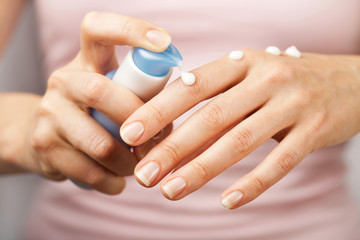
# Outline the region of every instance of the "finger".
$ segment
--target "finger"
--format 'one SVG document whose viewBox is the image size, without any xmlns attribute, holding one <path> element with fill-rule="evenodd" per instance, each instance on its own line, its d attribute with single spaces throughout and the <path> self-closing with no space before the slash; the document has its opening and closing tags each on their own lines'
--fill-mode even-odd
<svg viewBox="0 0 360 240">
<path fill-rule="evenodd" d="M 247 203 L 255 199 L 265 191 L 281 179 L 288 173 L 310 153 L 312 152 L 310 137 L 311 133 L 305 134 L 303 128 L 297 128 L 292 131 L 265 159 L 262 163 L 249 173 L 245 175 L 223 192 L 221 200 L 225 208 L 234 209 Z"/>
<path fill-rule="evenodd" d="M 81 27 L 81 54 L 92 69 L 90 70 L 95 70 L 96 72 L 105 73 L 117 67 L 116 60 L 114 53 L 114 45 L 128 45 L 145 48 L 151 51 L 158 52 L 164 51 L 169 45 L 171 41 L 169 34 L 163 29 L 147 21 L 138 18 L 130 17 L 112 13 L 104 12 L 89 12 L 84 18 Z"/>
<path fill-rule="evenodd" d="M 198 189 L 210 180 L 246 156 L 276 133 L 292 124 L 294 120 L 292 116 L 279 118 L 280 114 L 284 110 L 277 108 L 264 106 L 263 108 L 247 118 L 221 138 L 202 154 L 165 179 L 161 185 L 164 195 L 170 199 L 179 199 Z"/>
<path fill-rule="evenodd" d="M 115 83 L 106 77 L 97 73 L 83 72 L 67 72 L 63 71 L 52 76 L 49 85 L 50 88 L 55 86 L 59 89 L 63 89 L 63 93 L 68 98 L 76 102 L 85 109 L 89 107 L 96 109 L 103 113 L 112 120 L 112 121 L 120 126 L 136 109 L 143 105 L 143 102 L 132 92 L 128 89 L 120 85 Z"/>
<path fill-rule="evenodd" d="M 65 147 L 63 148 L 57 148 L 52 151 L 52 163 L 55 168 L 60 172 L 70 178 L 78 182 L 86 185 L 98 191 L 108 194 L 119 194 L 123 190 L 125 186 L 125 182 L 124 178 L 117 175 L 106 169 L 96 162 L 84 154 L 80 152 L 74 150 L 70 147 Z"/>
<path fill-rule="evenodd" d="M 131 145 L 139 145 L 146 141 L 175 119 L 194 106 L 198 103 L 204 100 L 212 97 L 230 88 L 243 79 L 246 74 L 247 66 L 246 56 L 240 61 L 234 60 L 224 57 L 195 70 L 193 73 L 196 77 L 195 83 L 190 86 L 186 85 L 179 79 L 178 79 L 165 88 L 165 89 L 139 109 L 127 119 L 121 128 L 121 135 L 125 142 Z M 134 131 L 136 125 L 144 129 L 141 134 Z"/>
<path fill-rule="evenodd" d="M 138 164 L 135 170 L 135 174 L 139 180 L 144 179 L 143 185 L 151 186 L 158 183 L 152 179 L 147 179 L 147 175 L 142 175 L 140 169 L 150 162 L 158 164 L 161 170 L 160 174 L 157 178 L 158 181 L 166 175 L 180 162 L 212 139 L 220 133 L 228 128 L 262 105 L 268 100 L 269 96 L 265 94 L 258 95 L 259 92 L 267 92 L 262 86 L 255 88 L 248 84 L 242 82 L 226 92 L 218 96 L 193 115 L 178 128 L 167 138 L 162 142 L 144 159 Z"/>
<path fill-rule="evenodd" d="M 227 129 L 221 132 L 216 136 L 212 138 L 205 144 L 201 147 L 197 149 L 187 157 L 177 164 L 172 171 L 173 172 L 175 172 L 182 167 L 194 159 L 199 156 L 203 153 L 216 142 L 224 135 L 237 125 L 240 121 L 231 126 Z"/>
<path fill-rule="evenodd" d="M 63 103 L 63 108 L 61 112 L 63 121 L 60 124 L 59 135 L 63 136 L 69 143 L 77 149 L 82 151 L 101 165 L 110 171 L 122 176 L 133 175 L 133 170 L 137 162 L 136 157 L 122 144 L 110 135 L 107 131 L 85 112 L 80 111 L 70 103 Z"/>
<path fill-rule="evenodd" d="M 121 178 L 106 170 L 86 155 L 75 150 L 65 142 L 61 138 L 54 130 L 54 122 L 47 121 L 46 117 L 40 118 L 36 127 L 33 132 L 31 142 L 32 146 L 36 152 L 37 158 L 38 172 L 43 176 L 55 180 L 64 180 L 64 176 L 70 177 L 70 178 L 82 183 L 93 187 L 93 188 L 105 193 L 114 194 L 121 192 L 124 186 L 124 180 Z"/>
</svg>

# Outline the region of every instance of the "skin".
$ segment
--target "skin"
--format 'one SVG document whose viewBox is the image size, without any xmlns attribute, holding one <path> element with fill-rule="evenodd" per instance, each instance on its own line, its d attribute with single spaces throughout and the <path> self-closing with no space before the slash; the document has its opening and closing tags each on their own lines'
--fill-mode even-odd
<svg viewBox="0 0 360 240">
<path fill-rule="evenodd" d="M 22 93 L 6 93 L 0 94 L 0 167 L 0 173 L 5 174 L 27 171 L 34 172 L 53 180 L 62 180 L 70 178 L 89 186 L 98 191 L 108 194 L 119 194 L 125 186 L 124 176 L 131 175 L 137 162 L 138 158 L 112 136 L 89 115 L 90 107 L 100 110 L 113 121 L 120 125 L 138 108 L 143 105 L 142 101 L 129 90 L 113 82 L 102 75 L 118 67 L 113 45 L 128 45 L 145 48 L 157 52 L 165 50 L 170 43 L 171 39 L 165 30 L 153 24 L 143 20 L 110 13 L 96 12 L 91 12 L 84 17 L 81 27 L 81 49 L 75 58 L 68 64 L 62 68 L 55 71 L 49 78 L 46 92 L 44 96 Z M 144 151 L 166 136 L 169 132 L 169 128 L 156 140 L 151 140 L 135 151 L 137 156 L 144 155 Z M 147 33 L 154 30 L 163 33 L 164 39 L 154 42 L 148 37 Z"/>
<path fill-rule="evenodd" d="M 195 191 L 221 172 L 246 156 L 272 136 L 280 144 L 268 155 L 260 165 L 226 189 L 222 196 L 238 191 L 243 195 L 240 201 L 228 207 L 236 208 L 253 200 L 293 169 L 307 155 L 318 148 L 342 142 L 359 132 L 360 61 L 358 56 L 338 56 L 305 54 L 299 59 L 286 56 L 273 56 L 262 51 L 244 50 L 246 56 L 240 60 L 231 60 L 227 56 L 192 71 L 197 79 L 194 86 L 186 86 L 178 79 L 142 108 L 143 102 L 126 89 L 113 83 L 102 75 L 118 66 L 114 53 L 114 45 L 126 44 L 143 47 L 153 51 L 162 51 L 167 47 L 168 41 L 160 47 L 147 42 L 146 31 L 155 29 L 165 32 L 160 28 L 143 20 L 110 14 L 92 12 L 83 20 L 81 50 L 73 61 L 51 75 L 45 96 L 20 93 L 0 93 L 0 174 L 31 171 L 54 180 L 62 180 L 69 177 L 104 193 L 113 194 L 120 193 L 126 184 L 121 176 L 130 174 L 137 160 L 130 152 L 115 140 L 89 116 L 89 107 L 101 110 L 116 123 L 121 124 L 127 119 L 122 129 L 134 122 L 141 122 L 146 129 L 139 139 L 127 142 L 135 147 L 136 156 L 143 159 L 136 168 L 136 173 L 148 162 L 155 162 L 161 167 L 148 186 L 152 187 L 174 169 L 177 170 L 165 179 L 162 184 L 164 195 L 169 199 L 178 200 Z M 214 96 L 218 96 L 200 110 L 169 136 L 169 128 L 162 129 L 187 110 L 198 103 Z M 184 189 L 170 197 L 164 187 L 169 181 L 180 176 L 185 182 Z M 3 23 L 16 19 L 23 4 L 21 0 L 12 0 L 14 8 L 0 14 Z M 2 50 L 10 32 L 11 24 L 8 28 L 1 28 L 4 32 L 0 45 Z M 159 132 L 156 142 L 149 139 Z M 1 7 L 11 2 L 3 0 Z"/>
<path fill-rule="evenodd" d="M 172 200 L 179 200 L 200 188 L 210 180 L 245 157 L 270 138 L 276 139 L 279 143 L 265 159 L 254 169 L 242 177 L 226 189 L 221 196 L 222 201 L 230 193 L 241 193 L 242 197 L 224 205 L 228 208 L 235 209 L 255 199 L 287 174 L 309 154 L 317 149 L 346 141 L 360 131 L 360 55 L 324 55 L 307 53 L 298 58 L 285 55 L 277 56 L 261 51 L 245 48 L 242 60 L 233 60 L 226 56 L 196 69 L 192 72 L 196 77 L 195 85 L 189 86 L 182 83 L 181 79 L 177 79 L 160 93 L 130 116 L 122 126 L 121 131 L 130 124 L 136 122 L 142 123 L 145 129 L 138 139 L 130 139 L 122 135 L 128 144 L 136 146 L 151 138 L 157 131 L 203 100 L 217 96 L 199 110 L 154 148 L 140 161 L 135 170 L 139 183 L 147 187 L 152 187 L 162 180 L 161 189 L 165 197 Z M 146 185 L 139 177 L 139 171 L 149 162 L 157 164 L 159 169 Z M 181 181 L 182 185 L 177 192 L 169 192 L 168 183 L 175 179 Z"/>
</svg>

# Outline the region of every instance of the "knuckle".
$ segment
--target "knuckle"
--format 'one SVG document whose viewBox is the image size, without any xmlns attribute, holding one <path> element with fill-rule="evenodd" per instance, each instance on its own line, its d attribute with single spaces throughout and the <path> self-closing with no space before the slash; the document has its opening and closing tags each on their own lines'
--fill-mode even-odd
<svg viewBox="0 0 360 240">
<path fill-rule="evenodd" d="M 62 79 L 60 70 L 56 70 L 49 76 L 48 81 L 48 89 L 54 89 L 59 88 L 64 85 L 63 78 Z"/>
<path fill-rule="evenodd" d="M 195 76 L 196 81 L 190 86 L 185 86 L 185 90 L 188 96 L 189 94 L 191 97 L 196 99 L 201 98 L 202 94 L 202 93 L 207 92 L 207 80 L 206 73 L 200 70 L 196 70 L 198 71 L 194 71 L 193 73 Z"/>
<path fill-rule="evenodd" d="M 90 152 L 94 159 L 104 162 L 112 156 L 116 149 L 116 140 L 114 139 L 109 135 L 101 135 L 103 136 L 95 135 L 91 141 L 90 146 Z"/>
<path fill-rule="evenodd" d="M 91 167 L 88 172 L 87 172 L 85 181 L 91 186 L 95 186 L 100 185 L 105 181 L 106 177 L 106 173 L 103 171 L 100 170 L 102 169 L 98 166 L 94 164 L 95 165 Z"/>
<path fill-rule="evenodd" d="M 180 159 L 179 150 L 179 148 L 177 144 L 171 141 L 166 141 L 161 147 L 162 151 L 166 154 L 170 162 L 175 162 Z"/>
<path fill-rule="evenodd" d="M 45 133 L 39 134 L 37 133 L 32 136 L 31 143 L 32 148 L 38 151 L 43 152 L 47 152 L 56 147 L 56 143 L 55 143 L 47 137 Z"/>
<path fill-rule="evenodd" d="M 36 132 L 34 132 L 31 138 L 31 142 L 30 143 L 32 148 L 36 150 L 40 150 L 45 149 L 45 145 L 44 136 L 43 137 L 41 133 L 41 135 Z"/>
<path fill-rule="evenodd" d="M 235 149 L 237 150 L 237 153 L 241 155 L 246 153 L 251 150 L 251 149 L 255 142 L 253 135 L 249 130 L 243 128 L 243 129 L 238 130 L 233 133 L 232 134 L 232 140 L 235 145 Z"/>
<path fill-rule="evenodd" d="M 289 101 L 295 109 L 303 109 L 307 106 L 311 104 L 312 99 L 311 97 L 311 93 L 305 89 L 299 88 L 291 94 Z"/>
<path fill-rule="evenodd" d="M 149 104 L 149 108 L 150 116 L 151 116 L 155 119 L 157 123 L 161 124 L 165 122 L 168 118 L 168 117 L 165 111 L 157 104 L 153 102 L 153 104 Z"/>
<path fill-rule="evenodd" d="M 59 145 L 58 144 L 52 137 L 52 135 L 50 131 L 43 131 L 39 126 L 34 132 L 31 137 L 30 144 L 33 149 L 39 152 L 47 152 L 57 147 Z"/>
<path fill-rule="evenodd" d="M 262 193 L 270 187 L 268 183 L 261 178 L 255 175 L 251 175 L 249 179 L 249 184 L 252 189 L 253 189 L 256 196 L 260 195 Z"/>
<path fill-rule="evenodd" d="M 42 160 L 40 162 L 39 160 L 40 171 L 41 169 L 41 174 L 46 177 L 51 179 L 55 179 L 59 177 L 59 175 L 61 175 L 59 171 L 53 167 L 51 165 L 49 162 L 44 162 L 46 161 Z"/>
<path fill-rule="evenodd" d="M 122 35 L 127 36 L 131 35 L 134 30 L 135 30 L 135 26 L 132 23 L 132 18 L 124 16 L 123 17 L 122 15 L 120 24 L 121 28 L 121 31 Z"/>
<path fill-rule="evenodd" d="M 191 163 L 192 169 L 192 171 L 196 174 L 200 181 L 204 182 L 209 181 L 212 177 L 212 172 L 210 168 L 204 163 L 201 161 L 194 161 Z"/>
<path fill-rule="evenodd" d="M 92 12 L 88 12 L 84 17 L 81 24 L 81 30 L 82 34 L 90 34 L 92 32 L 92 28 L 94 24 L 94 20 L 95 22 L 98 16 L 99 16 L 100 12 L 94 11 L 90 11 Z"/>
<path fill-rule="evenodd" d="M 43 119 L 48 117 L 52 115 L 51 106 L 50 108 L 49 104 L 44 101 L 42 101 L 39 106 L 37 110 L 36 109 L 36 113 L 39 117 L 39 118 Z"/>
<path fill-rule="evenodd" d="M 287 62 L 289 61 L 282 60 L 278 60 L 272 67 L 272 68 L 268 73 L 266 76 L 265 80 L 267 83 L 272 85 L 277 84 L 281 84 L 281 85 L 289 82 L 294 79 L 294 78 L 296 74 L 296 70 L 294 66 L 294 64 Z"/>
<path fill-rule="evenodd" d="M 84 101 L 90 106 L 95 106 L 97 103 L 106 101 L 108 93 L 108 88 L 107 90 L 106 84 L 102 79 L 90 78 L 85 80 L 84 80 L 81 87 L 81 93 L 84 97 Z"/>
<path fill-rule="evenodd" d="M 292 151 L 287 153 L 286 153 L 279 157 L 278 161 L 278 165 L 281 173 L 285 174 L 295 167 L 297 163 L 298 159 L 298 156 L 296 152 Z"/>
<path fill-rule="evenodd" d="M 313 132 L 320 132 L 320 130 L 324 128 L 324 125 L 325 127 L 328 120 L 329 122 L 329 115 L 325 108 L 321 110 L 317 110 L 319 111 L 313 117 L 312 122 L 312 127 L 311 127 Z"/>
<path fill-rule="evenodd" d="M 223 128 L 223 127 L 225 123 L 224 113 L 220 105 L 219 105 L 215 103 L 211 103 L 204 107 L 202 112 L 200 114 L 200 119 L 202 120 L 203 126 L 205 126 L 208 130 L 212 132 L 216 132 Z"/>
</svg>

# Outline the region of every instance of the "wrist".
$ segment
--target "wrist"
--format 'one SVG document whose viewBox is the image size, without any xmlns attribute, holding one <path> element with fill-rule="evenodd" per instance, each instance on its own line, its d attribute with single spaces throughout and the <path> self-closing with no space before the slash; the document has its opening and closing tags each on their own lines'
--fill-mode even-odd
<svg viewBox="0 0 360 240">
<path fill-rule="evenodd" d="M 34 121 L 35 113 L 40 100 L 40 96 L 26 93 L 11 93 L 7 94 L 0 94 L 0 116 L 2 116 L 0 120 L 0 174 L 6 174 L 24 172 L 32 167 L 26 165 L 27 158 L 32 158 L 26 152 L 28 142 L 28 136 Z"/>
</svg>

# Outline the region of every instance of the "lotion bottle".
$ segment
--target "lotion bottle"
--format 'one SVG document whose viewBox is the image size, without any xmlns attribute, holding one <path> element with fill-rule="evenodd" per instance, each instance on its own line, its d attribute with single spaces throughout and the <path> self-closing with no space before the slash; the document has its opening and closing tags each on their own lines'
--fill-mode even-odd
<svg viewBox="0 0 360 240">
<path fill-rule="evenodd" d="M 162 90 L 172 74 L 172 67 L 181 66 L 182 64 L 182 57 L 181 55 L 174 45 L 170 44 L 168 48 L 163 52 L 157 53 L 141 48 L 132 48 L 127 54 L 119 68 L 110 72 L 106 76 L 115 82 L 129 89 L 142 100 L 146 102 Z M 116 125 L 101 112 L 92 108 L 91 116 L 119 141 L 123 142 L 119 133 L 120 126 Z"/>
<path fill-rule="evenodd" d="M 170 44 L 168 48 L 163 52 L 157 53 L 141 48 L 132 48 L 127 54 L 119 68 L 106 74 L 106 76 L 115 82 L 129 89 L 142 100 L 145 102 L 149 100 L 163 89 L 172 74 L 172 67 L 182 66 L 182 56 L 174 45 Z M 127 144 L 122 141 L 119 131 L 120 127 L 109 119 L 101 112 L 95 109 L 91 109 L 91 116 L 99 123 L 115 138 L 130 148 Z M 92 189 L 87 186 L 74 181 L 75 184 L 85 189 Z"/>
</svg>

